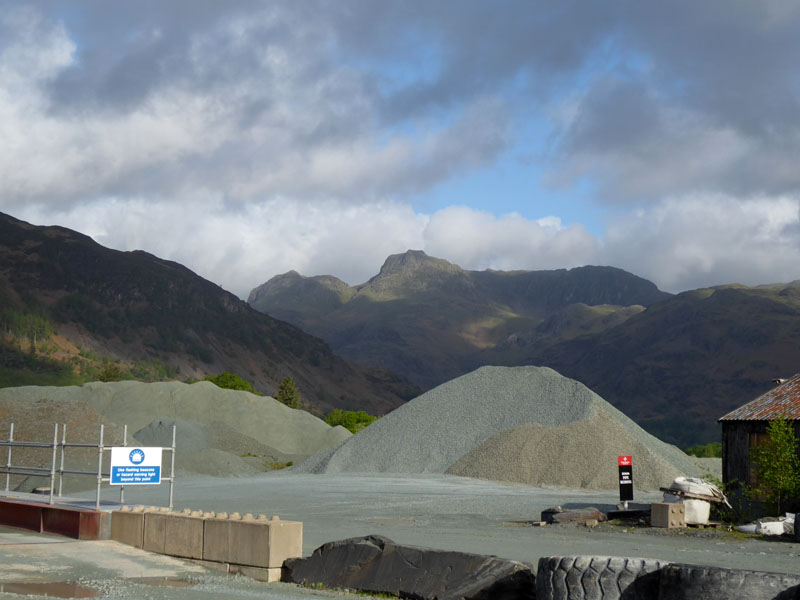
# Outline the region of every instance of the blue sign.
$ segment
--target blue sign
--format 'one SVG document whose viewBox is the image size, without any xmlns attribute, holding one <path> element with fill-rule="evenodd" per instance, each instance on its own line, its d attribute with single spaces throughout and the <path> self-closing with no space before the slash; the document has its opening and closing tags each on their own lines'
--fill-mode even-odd
<svg viewBox="0 0 800 600">
<path fill-rule="evenodd" d="M 116 447 L 111 449 L 111 476 L 110 481 L 111 485 L 135 485 L 160 484 L 161 478 L 161 460 L 162 448 L 140 448 Z"/>
</svg>

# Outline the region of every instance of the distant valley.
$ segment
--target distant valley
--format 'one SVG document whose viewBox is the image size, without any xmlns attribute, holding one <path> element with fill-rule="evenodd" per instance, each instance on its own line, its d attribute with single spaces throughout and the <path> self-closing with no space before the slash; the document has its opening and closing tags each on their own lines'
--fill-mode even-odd
<svg viewBox="0 0 800 600">
<path fill-rule="evenodd" d="M 294 271 L 275 277 L 252 291 L 248 302 L 256 309 L 293 324 L 329 342 L 334 351 L 351 361 L 390 369 L 426 389 L 485 365 L 545 365 L 584 383 L 656 435 L 682 447 L 718 439 L 717 418 L 770 388 L 772 379 L 797 372 L 800 361 L 800 283 L 756 287 L 726 286 L 671 295 L 657 289 L 653 283 L 612 267 L 587 267 L 555 271 L 473 272 L 415 250 L 389 257 L 379 273 L 363 285 L 351 286 L 332 276 L 304 277 Z"/>
</svg>

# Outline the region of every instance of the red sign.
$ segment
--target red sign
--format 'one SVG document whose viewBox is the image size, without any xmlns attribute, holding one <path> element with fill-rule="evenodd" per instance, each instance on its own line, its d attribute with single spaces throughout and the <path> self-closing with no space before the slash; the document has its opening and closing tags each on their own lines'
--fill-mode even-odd
<svg viewBox="0 0 800 600">
<path fill-rule="evenodd" d="M 632 466 L 632 456 L 618 456 L 618 466 Z"/>
</svg>

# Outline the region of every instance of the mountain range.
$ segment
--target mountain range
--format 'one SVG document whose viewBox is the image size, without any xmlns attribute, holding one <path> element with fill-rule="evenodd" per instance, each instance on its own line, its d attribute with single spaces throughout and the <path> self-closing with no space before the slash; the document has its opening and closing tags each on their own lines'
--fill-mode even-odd
<svg viewBox="0 0 800 600">
<path fill-rule="evenodd" d="M 388 368 L 426 389 L 484 365 L 543 365 L 582 382 L 657 436 L 684 447 L 719 439 L 717 418 L 770 388 L 772 379 L 794 373 L 800 363 L 800 282 L 753 287 L 734 285 L 669 294 L 644 279 L 612 267 L 588 267 L 550 271 L 469 271 L 416 250 L 389 257 L 378 274 L 362 285 L 351 286 L 332 276 L 304 277 L 293 271 L 273 278 L 252 290 L 248 302 L 256 309 L 293 324 L 329 342 L 335 352 L 356 363 Z"/>
<path fill-rule="evenodd" d="M 480 353 L 521 334 L 541 328 L 543 335 L 558 330 L 557 340 L 587 331 L 604 329 L 651 304 L 670 296 L 648 281 L 612 267 L 583 267 L 570 270 L 546 271 L 467 271 L 442 259 L 431 257 L 419 250 L 388 257 L 377 275 L 364 284 L 352 287 L 332 276 L 304 277 L 293 271 L 273 278 L 250 293 L 248 301 L 255 309 L 291 323 L 327 341 L 339 355 L 360 364 L 378 365 L 402 375 L 426 390 L 484 364 Z"/>
<path fill-rule="evenodd" d="M 718 439 L 717 418 L 771 388 L 773 379 L 794 374 L 800 361 L 800 282 L 752 287 L 730 285 L 668 295 L 646 280 L 616 268 L 591 266 L 555 271 L 469 271 L 416 250 L 389 257 L 378 274 L 362 285 L 351 286 L 332 276 L 305 277 L 293 271 L 276 277 L 251 291 L 248 304 L 182 266 L 141 251 L 122 252 L 105 248 L 86 236 L 61 227 L 39 227 L 0 213 L 0 385 L 80 383 L 95 378 L 103 365 L 118 364 L 123 374 L 144 380 L 195 379 L 229 370 L 253 382 L 260 393 L 273 394 L 282 377 L 293 376 L 308 410 L 322 415 L 337 407 L 383 415 L 424 390 L 485 365 L 543 365 L 582 382 L 657 436 L 684 447 Z"/>
<path fill-rule="evenodd" d="M 293 376 L 308 409 L 323 415 L 333 409 L 364 409 L 374 414 L 386 413 L 416 395 L 419 390 L 401 378 L 380 368 L 350 364 L 336 355 L 325 342 L 287 323 L 257 312 L 237 297 L 182 266 L 141 251 L 121 252 L 103 247 L 86 236 L 62 227 L 38 227 L 0 213 L 0 378 L 5 386 L 23 383 L 75 383 L 92 376 L 92 362 L 119 361 L 122 371 L 151 370 L 150 377 L 192 379 L 231 370 L 252 382 L 263 394 L 273 394 L 283 377 Z"/>
</svg>

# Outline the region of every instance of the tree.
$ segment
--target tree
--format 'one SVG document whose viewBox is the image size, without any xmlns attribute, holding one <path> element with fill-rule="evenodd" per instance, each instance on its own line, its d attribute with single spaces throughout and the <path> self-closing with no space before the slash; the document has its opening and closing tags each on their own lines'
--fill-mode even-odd
<svg viewBox="0 0 800 600">
<path fill-rule="evenodd" d="M 258 393 L 252 384 L 235 373 L 231 373 L 227 371 L 215 376 L 208 376 L 204 378 L 205 381 L 209 381 L 222 388 L 250 392 L 256 394 Z"/>
<path fill-rule="evenodd" d="M 782 506 L 800 491 L 800 461 L 797 454 L 798 442 L 794 431 L 793 422 L 784 416 L 771 420 L 767 427 L 768 438 L 757 447 L 751 450 L 751 459 L 756 469 L 758 482 L 753 491 L 758 495 L 764 497 L 776 508 L 777 514 L 781 514 Z"/>
<path fill-rule="evenodd" d="M 101 382 L 117 382 L 123 380 L 123 372 L 119 364 L 113 362 L 109 362 L 97 373 L 97 380 Z"/>
<path fill-rule="evenodd" d="M 370 415 L 364 411 L 349 411 L 338 409 L 334 409 L 324 421 L 331 426 L 341 425 L 354 434 L 362 430 L 377 420 L 377 417 Z"/>
<path fill-rule="evenodd" d="M 286 376 L 281 382 L 278 387 L 275 398 L 282 403 L 291 408 L 297 409 L 300 408 L 300 394 L 292 377 Z"/>
</svg>

